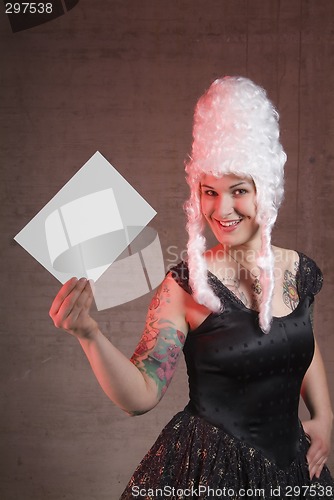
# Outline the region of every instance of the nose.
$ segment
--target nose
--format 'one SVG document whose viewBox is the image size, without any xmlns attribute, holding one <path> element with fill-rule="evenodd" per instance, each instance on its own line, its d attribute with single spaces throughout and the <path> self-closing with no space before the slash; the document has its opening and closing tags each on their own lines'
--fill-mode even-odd
<svg viewBox="0 0 334 500">
<path fill-rule="evenodd" d="M 233 200 L 232 196 L 226 195 L 222 195 L 218 197 L 215 209 L 216 215 L 220 217 L 220 218 L 224 218 L 232 214 L 234 209 Z"/>
</svg>

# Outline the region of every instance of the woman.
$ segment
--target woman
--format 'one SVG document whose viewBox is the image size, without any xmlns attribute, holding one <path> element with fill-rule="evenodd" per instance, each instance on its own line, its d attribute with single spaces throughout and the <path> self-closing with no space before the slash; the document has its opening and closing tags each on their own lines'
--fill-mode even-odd
<svg viewBox="0 0 334 500">
<path fill-rule="evenodd" d="M 177 414 L 161 433 L 155 444 L 140 464 L 121 498 L 242 498 L 246 496 L 261 498 L 334 498 L 334 484 L 325 463 L 329 452 L 332 416 L 325 374 L 319 350 L 313 338 L 311 319 L 313 297 L 321 289 L 322 275 L 315 263 L 301 253 L 271 246 L 271 232 L 283 194 L 283 169 L 286 157 L 279 140 L 278 115 L 264 91 L 246 78 L 227 77 L 215 81 L 198 102 L 195 113 L 192 156 L 186 168 L 192 196 L 186 204 L 189 238 L 187 263 L 182 262 L 169 272 L 151 302 L 143 335 L 130 362 L 103 336 L 89 312 L 92 294 L 88 281 L 74 278 L 64 285 L 55 299 L 50 311 L 54 323 L 78 338 L 104 391 L 121 408 L 134 416 L 154 407 L 165 393 L 183 349 L 186 358 L 190 389 L 190 401 L 185 410 Z M 301 425 L 298 419 L 298 404 L 300 391 L 310 411 L 311 419 Z M 202 233 L 205 221 L 217 239 L 217 245 L 209 251 Z"/>
</svg>

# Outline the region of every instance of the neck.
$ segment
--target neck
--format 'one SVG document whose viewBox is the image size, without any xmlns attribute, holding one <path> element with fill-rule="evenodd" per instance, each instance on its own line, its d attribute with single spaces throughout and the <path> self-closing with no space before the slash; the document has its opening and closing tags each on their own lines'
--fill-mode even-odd
<svg viewBox="0 0 334 500">
<path fill-rule="evenodd" d="M 227 246 L 221 245 L 222 249 L 223 249 L 224 253 L 233 257 L 240 262 L 244 262 L 255 263 L 261 251 L 261 245 L 249 244 L 244 245 L 234 246 Z"/>
</svg>

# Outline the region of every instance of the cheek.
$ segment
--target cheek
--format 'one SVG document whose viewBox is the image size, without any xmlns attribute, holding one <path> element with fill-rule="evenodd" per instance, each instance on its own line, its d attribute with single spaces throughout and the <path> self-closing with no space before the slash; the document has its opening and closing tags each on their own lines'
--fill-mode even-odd
<svg viewBox="0 0 334 500">
<path fill-rule="evenodd" d="M 200 206 L 201 208 L 201 212 L 204 218 L 208 221 L 209 221 L 211 215 L 213 210 L 212 203 L 210 203 L 210 200 L 203 198 L 201 198 Z"/>
<path fill-rule="evenodd" d="M 202 215 L 206 216 L 208 210 L 207 209 L 207 205 L 203 197 L 201 197 L 200 200 L 200 207 Z"/>
<path fill-rule="evenodd" d="M 257 202 L 256 198 L 255 198 L 252 205 L 252 211 L 253 209 L 254 218 L 257 214 Z"/>
<path fill-rule="evenodd" d="M 252 201 L 252 208 L 255 213 L 257 212 L 257 197 L 256 193 L 254 193 Z"/>
<path fill-rule="evenodd" d="M 256 198 L 254 196 L 254 198 L 246 200 L 242 200 L 242 202 L 238 207 L 239 211 L 243 212 L 246 215 L 253 217 L 255 217 L 257 212 Z"/>
</svg>

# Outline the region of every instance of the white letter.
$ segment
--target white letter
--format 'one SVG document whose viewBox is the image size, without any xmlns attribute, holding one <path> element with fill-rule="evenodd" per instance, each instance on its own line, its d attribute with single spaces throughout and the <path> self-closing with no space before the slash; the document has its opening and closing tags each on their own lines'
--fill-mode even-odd
<svg viewBox="0 0 334 500">
<path fill-rule="evenodd" d="M 132 491 L 132 495 L 136 497 L 137 496 L 139 495 L 139 487 L 137 486 L 133 486 L 131 490 Z"/>
</svg>

